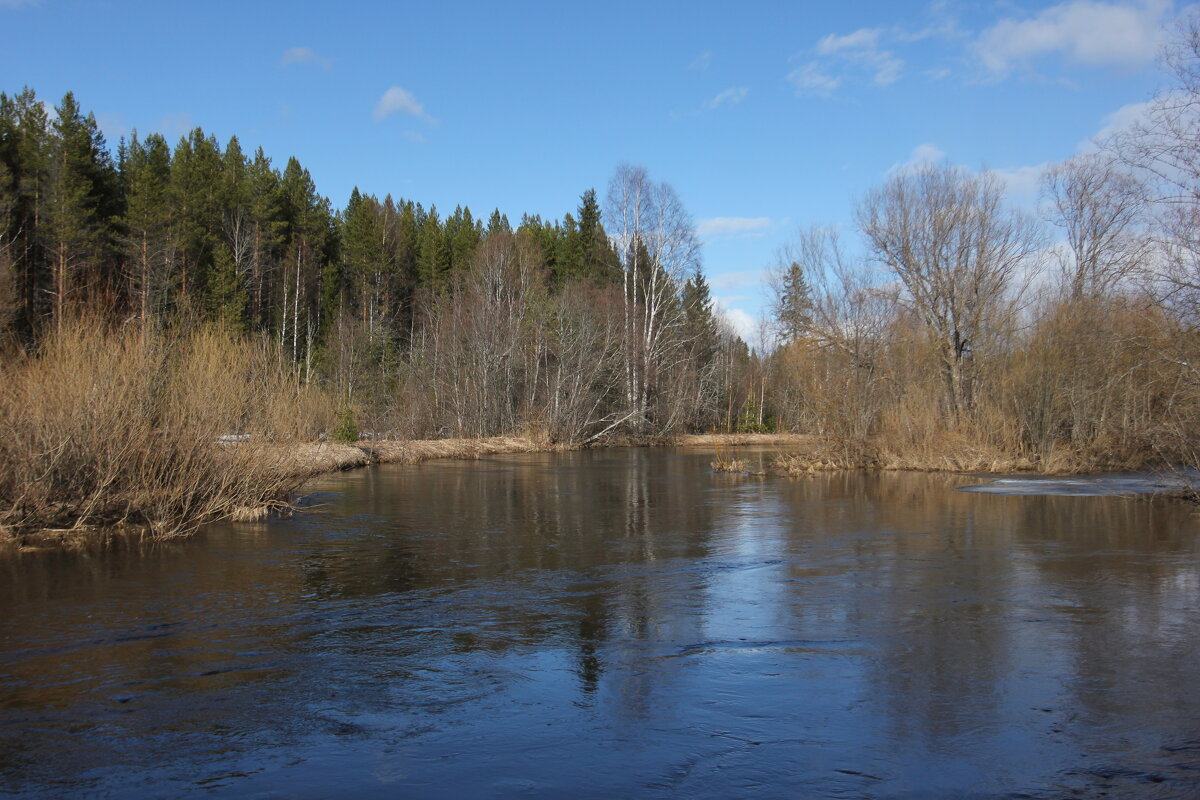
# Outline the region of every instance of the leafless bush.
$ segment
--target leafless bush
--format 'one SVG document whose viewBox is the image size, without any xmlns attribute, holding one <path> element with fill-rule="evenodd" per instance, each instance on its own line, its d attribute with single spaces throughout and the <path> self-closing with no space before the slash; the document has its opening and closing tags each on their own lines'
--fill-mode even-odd
<svg viewBox="0 0 1200 800">
<path fill-rule="evenodd" d="M 327 405 L 316 392 L 299 386 L 270 347 L 209 329 L 176 338 L 166 335 L 151 336 L 144 342 L 140 331 L 108 331 L 95 319 L 66 324 L 33 355 L 5 364 L 0 382 L 0 526 L 16 530 L 53 526 L 77 528 L 95 524 L 139 523 L 164 537 L 188 532 L 204 521 L 230 516 L 239 510 L 284 502 L 299 479 L 279 444 L 316 433 Z M 249 438 L 221 443 L 228 434 L 250 434 Z"/>
</svg>

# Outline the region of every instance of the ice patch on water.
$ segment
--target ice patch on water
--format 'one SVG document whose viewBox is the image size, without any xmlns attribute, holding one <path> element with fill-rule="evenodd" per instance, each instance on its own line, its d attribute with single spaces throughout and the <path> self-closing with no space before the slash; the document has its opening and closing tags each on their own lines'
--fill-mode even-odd
<svg viewBox="0 0 1200 800">
<path fill-rule="evenodd" d="M 1161 493 L 1175 491 L 1200 486 L 1200 472 L 1190 471 L 1186 473 L 1158 473 L 1144 472 L 1065 477 L 1003 477 L 994 479 L 982 484 L 958 487 L 959 491 L 990 494 L 1035 496 L 1044 495 L 1069 496 L 1100 496 Z"/>
</svg>

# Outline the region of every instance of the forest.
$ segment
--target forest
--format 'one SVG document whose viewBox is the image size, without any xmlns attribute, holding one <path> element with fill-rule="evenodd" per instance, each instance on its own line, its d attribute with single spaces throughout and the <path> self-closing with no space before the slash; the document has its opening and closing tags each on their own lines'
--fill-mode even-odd
<svg viewBox="0 0 1200 800">
<path fill-rule="evenodd" d="M 674 189 L 636 165 L 617 166 L 603 200 L 590 188 L 560 221 L 524 214 L 515 228 L 500 209 L 478 216 L 462 205 L 446 215 L 417 201 L 353 192 L 340 209 L 322 194 L 294 156 L 280 169 L 260 147 L 250 155 L 235 136 L 223 145 L 198 127 L 173 145 L 157 133 L 110 145 L 70 92 L 52 110 L 29 88 L 0 98 L 0 524 L 16 529 L 86 520 L 201 520 L 277 499 L 289 483 L 268 453 L 285 441 L 524 436 L 556 446 L 663 440 L 685 432 L 784 431 L 811 435 L 816 446 L 780 461 L 785 472 L 848 467 L 1063 472 L 1198 464 L 1195 432 L 1200 426 L 1200 29 L 1194 20 L 1180 28 L 1165 61 L 1174 83 L 1150 102 L 1142 119 L 1095 148 L 1045 169 L 1037 211 L 1014 209 L 996 175 L 937 162 L 896 171 L 858 201 L 855 231 L 815 225 L 800 231 L 769 270 L 774 297 L 771 331 L 752 350 L 722 321 L 711 300 L 694 223 Z"/>
</svg>

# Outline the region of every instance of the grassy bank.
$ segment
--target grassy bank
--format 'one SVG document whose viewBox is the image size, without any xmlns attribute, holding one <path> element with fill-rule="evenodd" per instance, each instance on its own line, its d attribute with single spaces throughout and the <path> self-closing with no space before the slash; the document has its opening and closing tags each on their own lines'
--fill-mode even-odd
<svg viewBox="0 0 1200 800">
<path fill-rule="evenodd" d="M 801 436 L 779 442 L 788 448 L 769 462 L 768 473 L 796 477 L 829 471 L 862 469 L 908 471 L 994 473 L 1035 473 L 1047 475 L 1065 475 L 1167 468 L 1167 463 L 1152 450 L 1132 454 L 1061 452 L 1044 459 L 1038 455 L 1015 454 L 968 437 L 945 434 L 922 443 L 899 447 L 887 442 L 848 443 L 825 440 L 815 436 Z M 712 463 L 713 469 L 726 472 L 746 472 L 746 461 L 736 456 L 729 445 L 716 444 L 718 452 Z"/>
</svg>

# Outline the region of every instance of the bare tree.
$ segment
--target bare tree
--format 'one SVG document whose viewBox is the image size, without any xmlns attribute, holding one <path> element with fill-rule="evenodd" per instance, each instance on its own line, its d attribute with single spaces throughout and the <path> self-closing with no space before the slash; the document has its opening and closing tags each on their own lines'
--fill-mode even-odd
<svg viewBox="0 0 1200 800">
<path fill-rule="evenodd" d="M 1163 57 L 1163 66 L 1175 79 L 1173 85 L 1165 89 L 1149 102 L 1139 120 L 1104 143 L 1124 162 L 1134 169 L 1148 189 L 1146 195 L 1153 208 L 1156 233 L 1162 249 L 1151 263 L 1150 275 L 1165 300 L 1194 324 L 1200 319 L 1200 12 L 1193 11 L 1178 22 Z"/>
<path fill-rule="evenodd" d="M 635 431 L 648 433 L 652 402 L 659 387 L 659 376 L 682 347 L 678 338 L 670 335 L 684 323 L 684 314 L 678 296 L 683 277 L 696 267 L 699 259 L 699 246 L 690 217 L 670 184 L 653 182 L 644 168 L 624 164 L 619 166 L 610 183 L 607 201 L 608 207 L 609 232 L 622 269 L 623 315 L 626 342 L 625 381 L 627 411 L 613 422 L 626 422 Z"/>
<path fill-rule="evenodd" d="M 972 359 L 1009 320 L 1023 274 L 1042 244 L 1039 232 L 1032 220 L 1003 206 L 1003 190 L 995 178 L 950 166 L 928 165 L 891 177 L 882 188 L 870 192 L 858 207 L 858 220 L 874 257 L 895 275 L 904 288 L 906 301 L 927 331 L 940 357 L 946 409 L 955 418 L 972 406 L 974 394 Z"/>
<path fill-rule="evenodd" d="M 777 276 L 785 263 L 793 281 L 802 276 L 806 295 L 804 336 L 791 338 L 792 348 L 785 358 L 794 372 L 805 374 L 797 402 L 804 408 L 798 416 L 819 432 L 853 443 L 865 439 L 876 419 L 881 405 L 882 362 L 890 326 L 897 315 L 896 287 L 882 283 L 867 263 L 846 255 L 835 228 L 813 226 L 801 231 L 796 240 L 779 251 Z"/>
<path fill-rule="evenodd" d="M 1072 298 L 1101 297 L 1109 293 L 1143 264 L 1150 247 L 1150 240 L 1142 228 L 1146 199 L 1144 185 L 1107 155 L 1089 154 L 1075 157 L 1050 168 L 1042 178 L 1042 194 L 1047 202 L 1050 221 L 1065 230 L 1067 249 L 1061 260 L 1064 281 Z"/>
</svg>

